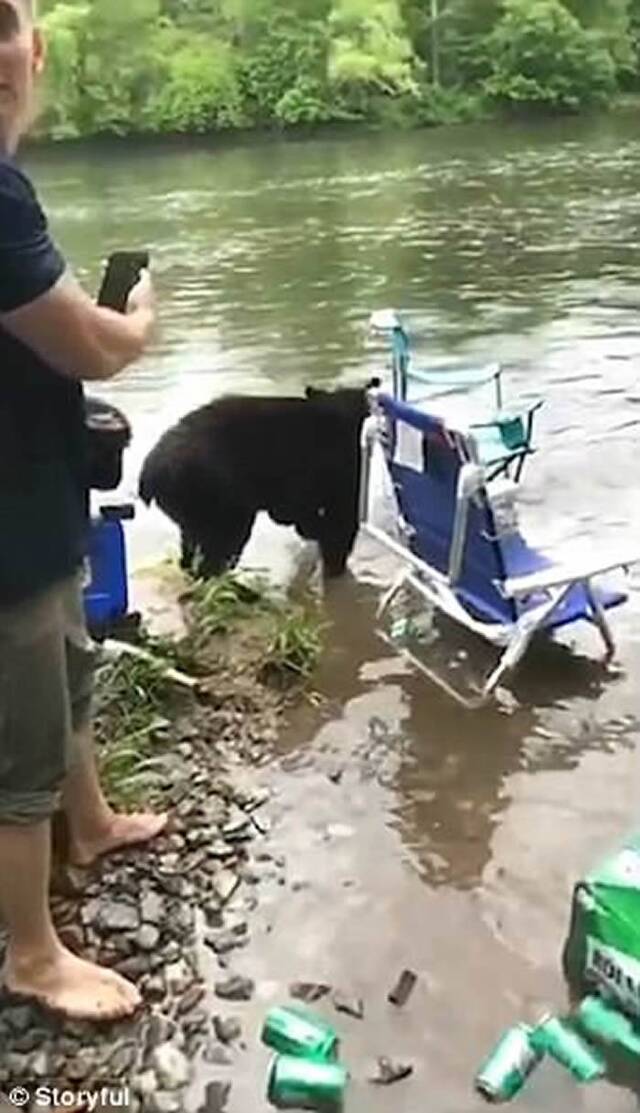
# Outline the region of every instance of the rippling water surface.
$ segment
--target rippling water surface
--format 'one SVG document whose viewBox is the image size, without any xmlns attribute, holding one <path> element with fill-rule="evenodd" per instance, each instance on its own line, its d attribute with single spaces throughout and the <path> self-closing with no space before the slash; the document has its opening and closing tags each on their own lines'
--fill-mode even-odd
<svg viewBox="0 0 640 1113">
<path fill-rule="evenodd" d="M 369 311 L 390 304 L 402 310 L 425 358 L 498 358 L 506 364 L 509 394 L 544 395 L 538 454 L 529 465 L 523 512 L 533 535 L 580 539 L 583 546 L 610 534 L 640 536 L 638 461 L 640 398 L 639 274 L 640 148 L 635 117 L 539 126 L 473 127 L 399 135 L 248 144 L 231 148 L 42 151 L 30 159 L 64 248 L 83 278 L 95 289 L 101 259 L 112 247 L 149 246 L 157 275 L 162 325 L 157 347 L 134 372 L 105 391 L 128 412 L 136 431 L 123 490 L 133 492 L 140 458 L 163 428 L 192 406 L 224 390 L 297 391 L 306 383 L 358 382 L 384 359 L 366 340 Z M 376 597 L 389 569 L 369 545 L 361 545 L 354 562 L 355 579 L 338 586 L 326 601 L 334 629 L 321 680 L 335 701 L 325 723 L 300 723 L 274 756 L 270 774 L 280 788 L 280 834 L 298 869 L 318 869 L 313 831 L 352 819 L 354 835 L 341 842 L 318 889 L 284 909 L 286 948 L 267 937 L 249 959 L 257 973 L 286 982 L 296 945 L 301 966 L 291 976 L 337 976 L 357 966 L 363 983 L 373 984 L 383 968 L 412 963 L 426 973 L 424 999 L 400 1030 L 378 1011 L 370 1022 L 382 1041 L 396 1040 L 420 1064 L 414 1081 L 392 1093 L 395 1112 L 466 1113 L 479 1107 L 468 1089 L 473 1068 L 500 1028 L 545 1001 L 564 1002 L 559 963 L 573 881 L 614 838 L 640 820 L 637 768 L 640 612 L 638 591 L 613 621 L 620 641 L 621 674 L 607 678 L 593 662 L 595 638 L 572 631 L 561 648 L 537 655 L 518 683 L 519 708 L 507 716 L 494 708 L 469 716 L 388 653 L 371 632 Z M 580 1090 L 555 1073 L 543 1073 L 520 1103 L 523 1110 L 625 1112 L 639 1108 L 633 1094 L 607 1086 Z M 140 511 L 132 543 L 136 561 L 155 555 L 175 534 L 158 516 Z M 327 754 L 346 760 L 349 771 L 343 786 L 328 797 L 326 776 L 317 772 Z M 354 1111 L 388 1110 L 391 1096 L 365 1087 L 355 1091 Z M 250 1070 L 236 1109 L 254 1112 L 255 1077 Z M 296 770 L 282 787 L 277 769 L 284 756 Z M 459 663 L 445 637 L 446 669 Z M 345 895 L 345 875 L 358 878 L 357 891 Z M 353 1056 L 365 1055 L 364 1037 L 355 1038 Z"/>
</svg>

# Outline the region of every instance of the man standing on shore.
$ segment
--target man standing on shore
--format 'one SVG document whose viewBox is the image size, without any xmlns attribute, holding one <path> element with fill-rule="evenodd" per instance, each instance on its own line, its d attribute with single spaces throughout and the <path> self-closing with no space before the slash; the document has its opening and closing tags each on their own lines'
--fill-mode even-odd
<svg viewBox="0 0 640 1113">
<path fill-rule="evenodd" d="M 9 934 L 3 978 L 8 989 L 75 1018 L 107 1019 L 129 1015 L 141 1004 L 138 989 L 117 974 L 80 959 L 63 946 L 56 933 L 49 909 L 51 815 L 61 805 L 67 820 L 73 861 L 86 866 L 107 852 L 154 838 L 166 825 L 166 816 L 115 814 L 100 789 L 91 739 L 92 654 L 84 623 L 80 570 L 85 548 L 87 517 L 84 408 L 81 380 L 109 380 L 143 353 L 155 322 L 150 275 L 144 274 L 130 296 L 126 315 L 97 307 L 75 282 L 49 235 L 46 221 L 29 180 L 13 161 L 16 149 L 32 118 L 35 79 L 44 66 L 43 44 L 35 22 L 34 0 L 0 0 L 0 913 Z"/>
</svg>

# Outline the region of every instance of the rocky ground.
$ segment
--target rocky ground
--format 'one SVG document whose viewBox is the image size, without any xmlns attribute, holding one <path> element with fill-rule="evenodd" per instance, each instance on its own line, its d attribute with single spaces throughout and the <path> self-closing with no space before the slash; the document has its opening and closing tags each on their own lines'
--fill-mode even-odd
<svg viewBox="0 0 640 1113">
<path fill-rule="evenodd" d="M 161 772 L 156 794 L 171 813 L 170 829 L 151 847 L 114 855 L 89 872 L 57 863 L 52 907 L 61 936 L 74 951 L 114 968 L 135 981 L 144 995 L 144 1009 L 130 1021 L 99 1026 L 52 1017 L 34 1005 L 5 1000 L 0 1011 L 0 1087 L 6 1094 L 15 1084 L 34 1089 L 38 1084 L 76 1092 L 106 1085 L 128 1087 L 126 1108 L 134 1113 L 178 1113 L 185 1108 L 184 1096 L 200 1057 L 208 1064 L 229 1064 L 242 1033 L 240 1023 L 230 1010 L 232 1003 L 250 1000 L 254 990 L 251 980 L 233 974 L 234 952 L 248 944 L 255 887 L 266 874 L 284 884 L 284 859 L 273 860 L 263 841 L 268 828 L 267 793 L 260 788 L 256 765 L 265 747 L 274 742 L 284 697 L 255 679 L 255 670 L 228 668 L 230 657 L 239 653 L 233 638 L 227 637 L 225 654 L 213 653 L 198 697 L 181 696 L 171 716 L 153 727 Z M 208 1113 L 223 1111 L 229 1094 L 229 1083 L 209 1083 L 201 1108 Z"/>
</svg>

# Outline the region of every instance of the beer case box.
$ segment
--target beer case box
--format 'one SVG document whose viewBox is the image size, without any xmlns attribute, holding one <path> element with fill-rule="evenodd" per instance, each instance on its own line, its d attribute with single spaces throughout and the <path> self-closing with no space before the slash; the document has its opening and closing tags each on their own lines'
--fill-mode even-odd
<svg viewBox="0 0 640 1113">
<path fill-rule="evenodd" d="M 572 992 L 577 996 L 594 991 L 634 1018 L 640 1018 L 640 832 L 630 837 L 574 888 L 570 927 L 563 957 L 564 972 Z"/>
</svg>

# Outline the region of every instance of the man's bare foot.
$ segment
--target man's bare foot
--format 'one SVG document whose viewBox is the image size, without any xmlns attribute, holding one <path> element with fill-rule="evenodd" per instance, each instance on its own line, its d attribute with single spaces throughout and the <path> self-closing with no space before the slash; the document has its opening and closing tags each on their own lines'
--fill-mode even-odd
<svg viewBox="0 0 640 1113">
<path fill-rule="evenodd" d="M 100 967 L 77 957 L 60 944 L 48 958 L 16 960 L 9 951 L 4 968 L 4 984 L 10 993 L 39 1002 L 44 1007 L 63 1014 L 70 1019 L 84 1019 L 100 1021 L 119 1019 L 132 1015 L 141 1003 L 141 997 L 136 987 L 115 972 Z"/>
<path fill-rule="evenodd" d="M 104 826 L 91 837 L 79 838 L 71 834 L 69 850 L 70 861 L 76 866 L 88 866 L 100 857 L 113 852 L 151 841 L 160 835 L 166 827 L 168 820 L 168 814 L 157 815 L 148 813 L 120 814 L 113 813 Z"/>
</svg>

